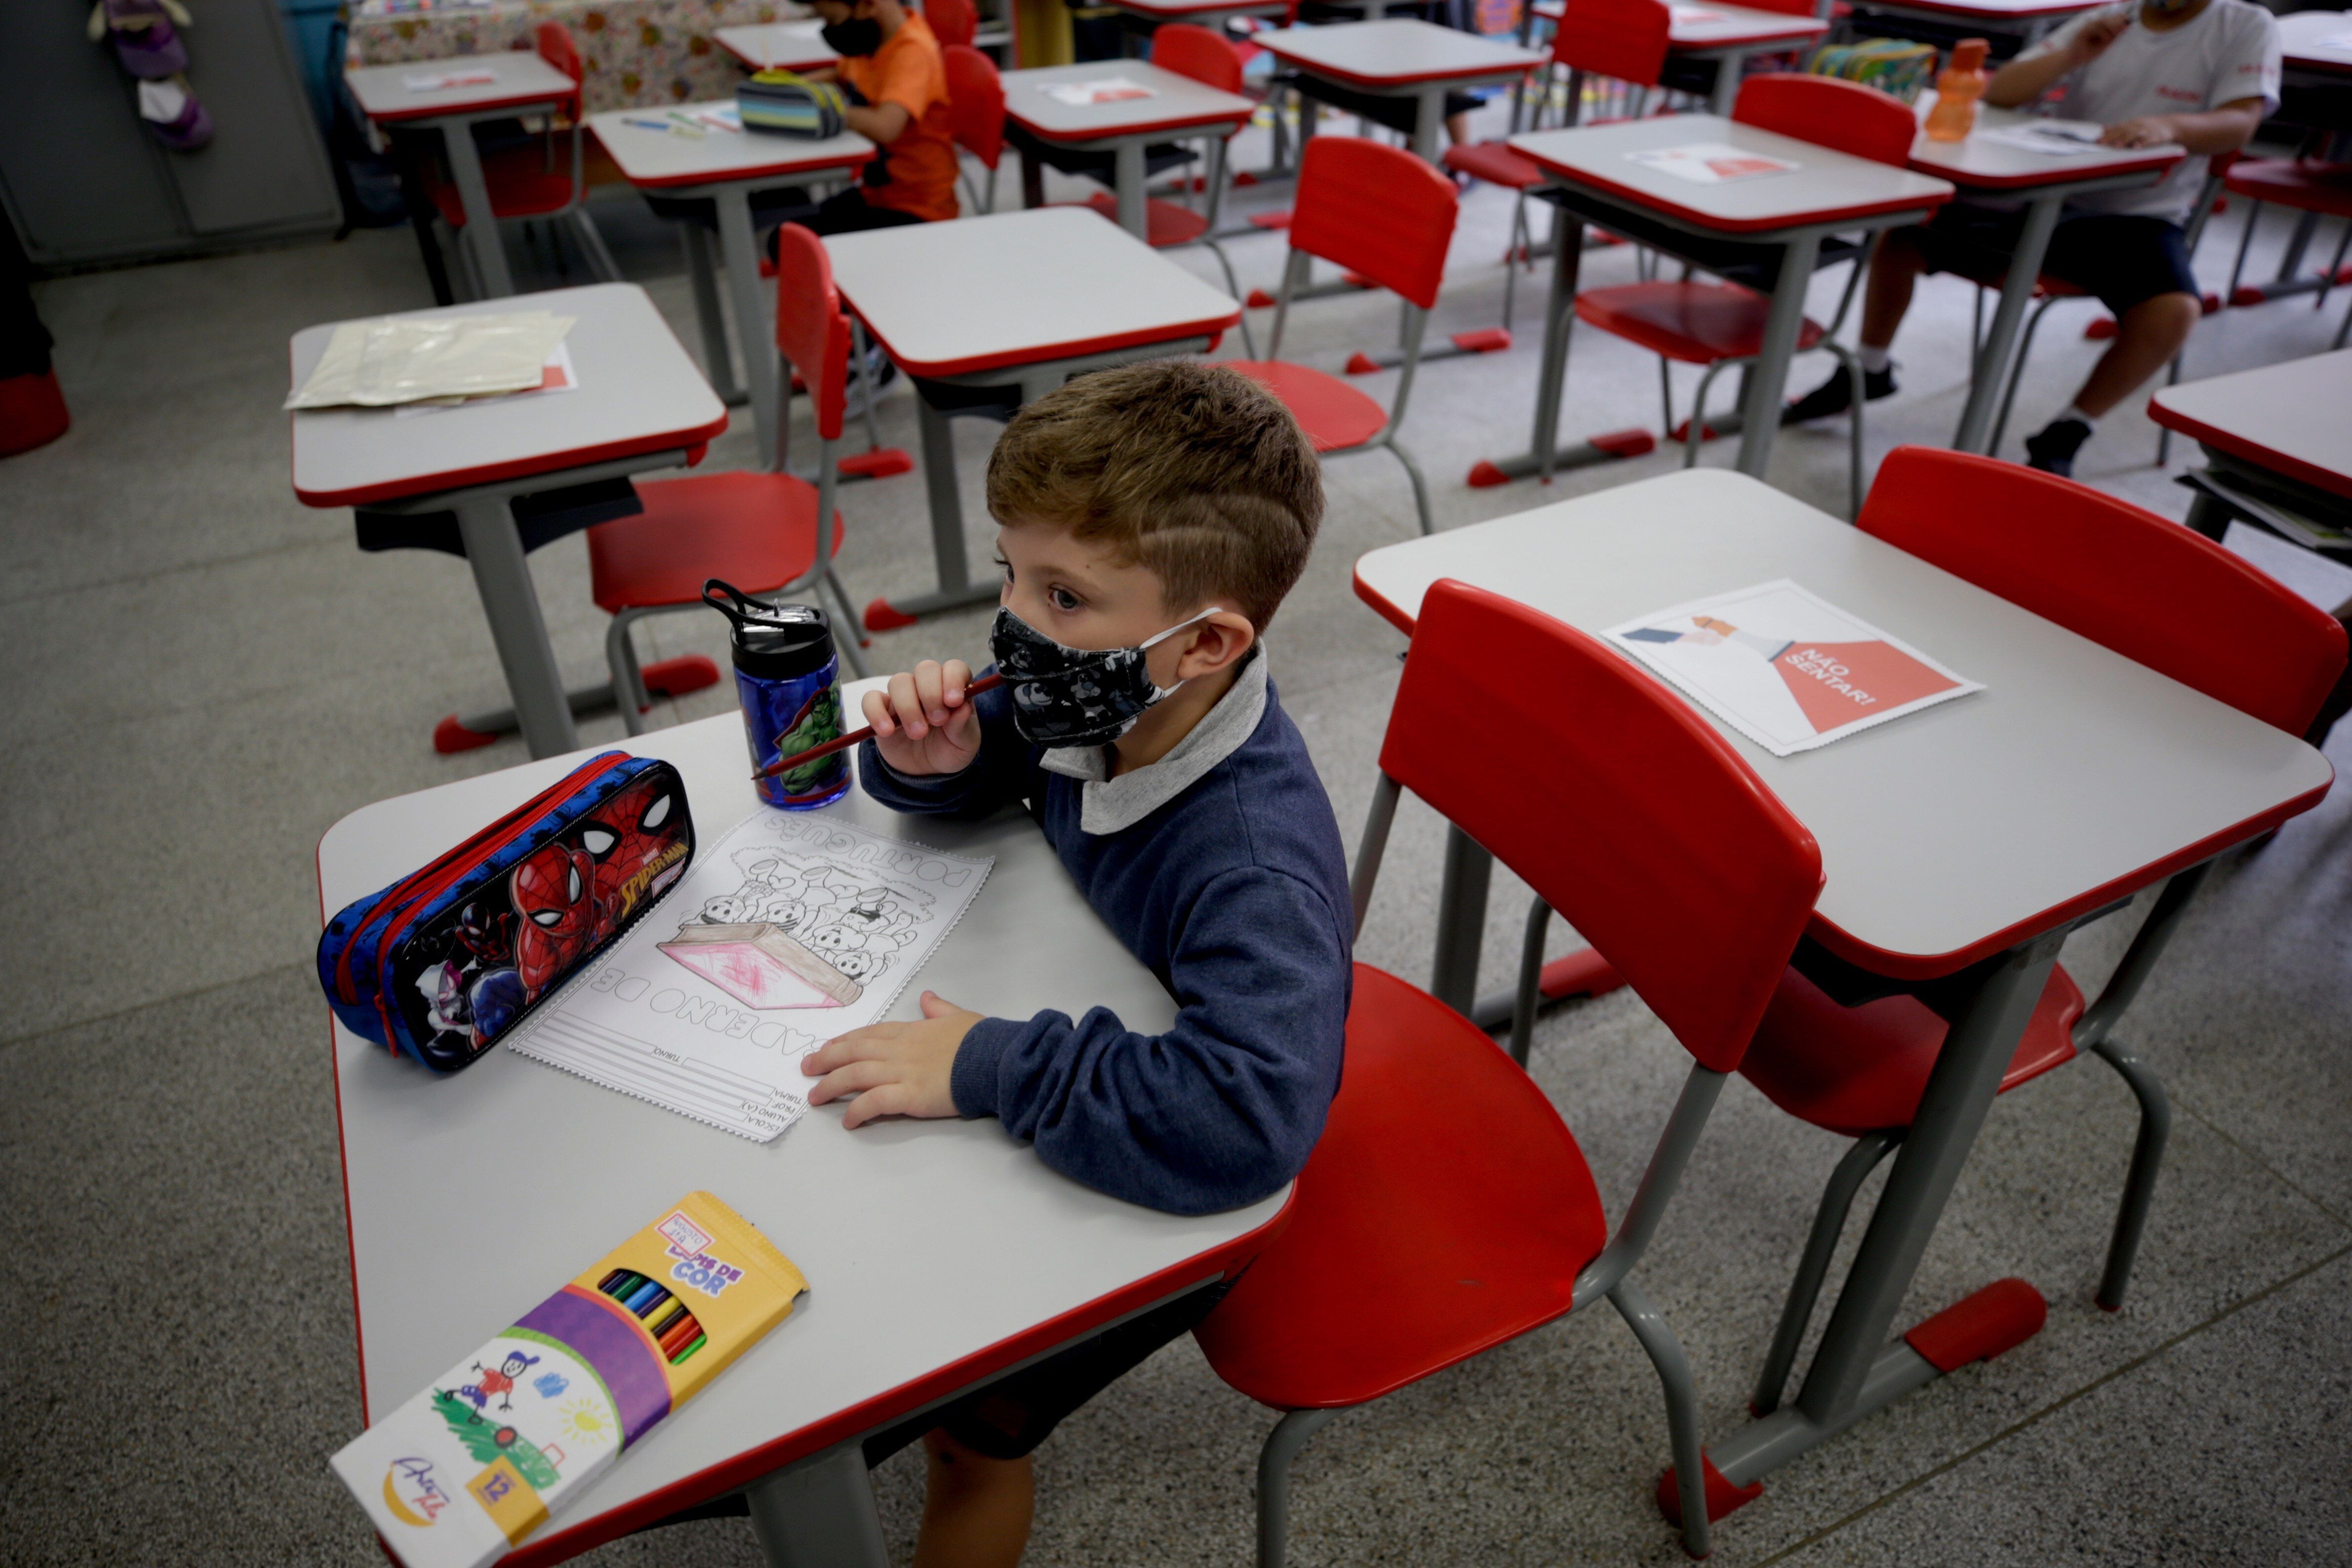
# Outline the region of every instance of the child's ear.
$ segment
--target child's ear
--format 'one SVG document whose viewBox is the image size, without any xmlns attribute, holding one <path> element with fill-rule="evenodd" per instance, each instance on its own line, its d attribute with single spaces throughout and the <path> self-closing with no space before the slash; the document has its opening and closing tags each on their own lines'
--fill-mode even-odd
<svg viewBox="0 0 2352 1568">
<path fill-rule="evenodd" d="M 1176 676 L 1179 680 L 1194 679 L 1234 668 L 1244 658 L 1256 640 L 1255 629 L 1247 617 L 1233 611 L 1219 610 L 1192 627 L 1189 643 L 1179 661 Z"/>
</svg>

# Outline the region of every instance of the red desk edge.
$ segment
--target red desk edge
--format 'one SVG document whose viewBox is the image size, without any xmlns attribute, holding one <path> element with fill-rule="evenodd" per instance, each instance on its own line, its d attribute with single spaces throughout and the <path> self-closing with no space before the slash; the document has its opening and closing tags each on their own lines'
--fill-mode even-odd
<svg viewBox="0 0 2352 1568">
<path fill-rule="evenodd" d="M 447 104 L 407 110 L 369 112 L 367 117 L 378 124 L 394 124 L 487 112 L 541 104 L 552 104 L 579 92 L 577 84 L 566 89 L 547 89 L 507 97 L 490 98 L 462 104 Z M 440 62 L 420 61 L 415 65 L 427 66 Z"/>
<path fill-rule="evenodd" d="M 2352 499 L 2352 475 L 2322 468 L 2303 459 L 2275 451 L 2241 435 L 2210 426 L 2161 403 L 2167 387 L 2150 395 L 2147 407 L 2149 416 L 2156 423 L 2260 466 L 2340 497 Z"/>
<path fill-rule="evenodd" d="M 2332 763 L 2329 781 L 2148 864 L 1988 935 L 1961 949 L 1937 955 L 1885 951 L 1852 936 L 1814 910 L 1807 931 L 1832 953 L 1872 973 L 1900 980 L 1927 980 L 1950 974 L 2144 889 L 2156 882 L 2204 861 L 2233 845 L 2267 831 L 2316 805 L 2333 786 Z M 1414 619 L 1369 586 L 1358 573 L 1351 575 L 1358 597 L 1410 638 Z"/>
<path fill-rule="evenodd" d="M 1202 1286 L 1248 1262 L 1287 1225 L 1296 1201 L 1296 1185 L 1278 1211 L 1256 1229 L 793 1432 L 693 1474 L 581 1523 L 527 1540 L 499 1560 L 521 1568 L 552 1564 L 641 1530 L 670 1515 L 747 1485 L 803 1458 L 882 1427 L 941 1396 L 978 1384 L 995 1373 L 1179 1292 L 1189 1282 Z M 338 1054 L 331 1011 L 328 1036 L 335 1093 L 340 1179 L 342 1186 L 362 1423 L 370 1426 L 365 1377 L 364 1331 L 358 1297 L 355 1239 L 352 1230 Z M 321 927 L 325 925 L 321 835 L 313 855 Z M 379 1536 L 379 1546 L 392 1563 L 402 1561 Z"/>
<path fill-rule="evenodd" d="M 1252 39 L 1266 51 L 1301 69 L 1348 85 L 1376 92 L 1438 82 L 1477 82 L 1487 79 L 1528 74 L 1546 64 L 1549 57 L 1536 50 L 1537 58 L 1517 65 L 1498 62 L 1484 67 L 1464 67 L 1404 75 L 1366 77 L 1300 56 L 1292 55 L 1269 37 Z"/>
<path fill-rule="evenodd" d="M 1703 228 L 1720 233 L 1740 234 L 1776 231 L 1913 210 L 1927 212 L 1950 201 L 1954 193 L 1892 198 L 1874 203 L 1745 220 L 1727 220 L 1679 205 L 1653 193 L 1638 191 L 1582 170 L 1553 163 L 1515 146 L 1510 150 L 1536 163 L 1549 175 L 1622 199 L 1633 205 L 1672 214 Z M 1943 178 L 1940 173 L 1929 177 Z"/>
<path fill-rule="evenodd" d="M 1969 189 L 2002 191 L 2045 186 L 2095 177 L 2095 172 L 2120 174 L 2148 172 L 2160 178 L 2189 155 L 2185 149 L 2178 149 L 2163 159 L 2135 163 L 2117 167 L 2104 166 L 2096 163 L 2076 163 L 2040 173 L 2021 172 L 2009 176 L 1974 174 L 1911 158 L 1905 166 L 1912 172 L 1943 179 Z"/>
<path fill-rule="evenodd" d="M 1008 103 L 1005 115 L 1041 140 L 1073 145 L 1189 129 L 1197 129 L 1229 124 L 1238 126 L 1255 114 L 1257 105 L 1248 103 L 1236 110 L 1173 117 L 1163 120 L 1094 128 L 1081 132 L 1048 130 L 1034 123 Z M 1116 66 L 1121 62 L 1103 61 L 1104 66 Z"/>
<path fill-rule="evenodd" d="M 1239 306 L 1228 312 L 1171 327 L 1145 329 L 1071 342 L 1057 342 L 1040 352 L 1019 350 L 979 355 L 964 360 L 931 363 L 914 361 L 899 353 L 868 321 L 866 327 L 890 357 L 910 374 L 939 378 L 1111 352 L 1120 349 L 1202 335 L 1213 341 L 1241 320 Z M 856 313 L 855 300 L 844 290 L 844 300 Z"/>
</svg>

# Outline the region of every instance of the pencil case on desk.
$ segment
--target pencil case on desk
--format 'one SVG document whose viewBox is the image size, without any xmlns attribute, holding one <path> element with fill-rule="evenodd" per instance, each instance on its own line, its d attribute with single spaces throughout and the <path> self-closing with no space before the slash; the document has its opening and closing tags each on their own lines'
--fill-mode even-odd
<svg viewBox="0 0 2352 1568">
<path fill-rule="evenodd" d="M 746 130 L 768 132 L 820 141 L 843 134 L 846 100 L 840 88 L 831 83 L 812 82 L 790 71 L 764 69 L 739 85 L 737 94 L 739 118 Z"/>
<path fill-rule="evenodd" d="M 440 1071 L 453 1071 L 474 1061 L 543 998 L 624 933 L 687 868 L 694 849 L 693 831 L 682 779 L 667 762 L 614 752 L 601 754 L 409 876 L 346 907 L 327 924 L 316 953 L 320 981 L 335 1014 L 356 1034 Z"/>
<path fill-rule="evenodd" d="M 370 1516 L 391 1554 L 405 1568 L 478 1568 L 522 1542 L 575 1493 L 785 1318 L 807 1283 L 786 1256 L 713 1194 L 696 1191 L 334 1455 L 331 1467 Z"/>
</svg>

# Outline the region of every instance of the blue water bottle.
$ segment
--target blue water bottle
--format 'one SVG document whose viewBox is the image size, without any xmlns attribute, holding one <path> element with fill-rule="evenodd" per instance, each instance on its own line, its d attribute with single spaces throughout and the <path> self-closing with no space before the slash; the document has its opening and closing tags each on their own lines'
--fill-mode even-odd
<svg viewBox="0 0 2352 1568">
<path fill-rule="evenodd" d="M 770 603 L 715 578 L 706 582 L 703 602 L 728 616 L 732 626 L 731 656 L 754 771 L 837 737 L 842 731 L 837 657 L 828 616 L 816 605 Z M 832 803 L 845 794 L 850 783 L 849 755 L 845 750 L 756 783 L 764 803 L 788 810 L 814 809 Z"/>
</svg>

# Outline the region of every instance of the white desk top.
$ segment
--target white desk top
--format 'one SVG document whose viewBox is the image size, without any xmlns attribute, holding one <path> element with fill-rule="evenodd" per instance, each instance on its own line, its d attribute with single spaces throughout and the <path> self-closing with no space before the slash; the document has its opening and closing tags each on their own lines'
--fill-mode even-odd
<svg viewBox="0 0 2352 1568">
<path fill-rule="evenodd" d="M 992 1120 L 901 1121 L 844 1132 L 838 1106 L 817 1107 L 770 1144 L 754 1143 L 500 1050 L 447 1079 L 397 1060 L 335 1024 L 333 1044 L 366 1406 L 381 1415 L 691 1190 L 707 1188 L 746 1217 L 800 1266 L 812 1288 L 787 1321 L 638 1445 L 524 1548 L 541 1561 L 562 1555 L 562 1539 L 597 1520 L 628 1529 L 727 1489 L 764 1470 L 900 1416 L 928 1401 L 917 1385 L 974 1356 L 983 1363 L 949 1379 L 950 1389 L 1028 1353 L 1005 1342 L 1069 1314 L 1055 1340 L 1127 1310 L 1122 1295 L 1157 1300 L 1216 1276 L 1226 1251 L 1275 1219 L 1288 1192 L 1224 1215 L 1173 1217 L 1113 1200 L 1054 1173 Z M 1175 1015 L 1171 999 L 1093 914 L 1034 825 L 1018 814 L 979 826 L 897 816 L 856 790 L 826 814 L 943 849 L 996 857 L 978 900 L 892 1015 L 915 1017 L 921 988 L 1001 1016 L 1109 1005 L 1132 1026 L 1164 1028 Z M 591 755 L 584 751 L 382 802 L 336 823 L 318 847 L 322 906 L 330 911 L 404 875 Z M 685 777 L 698 837 L 707 844 L 756 806 L 739 717 L 725 715 L 638 738 L 628 750 L 669 758 Z M 714 1477 L 712 1468 L 758 1452 L 766 1463 Z M 486 1194 L 518 1198 L 484 1228 Z"/>
<path fill-rule="evenodd" d="M 397 122 L 552 102 L 576 93 L 579 84 L 531 51 L 514 51 L 348 68 L 344 77 L 363 113 L 378 122 Z M 407 79 L 488 70 L 495 79 L 488 82 L 412 91 L 405 85 Z"/>
<path fill-rule="evenodd" d="M 2159 389 L 2150 399 L 2149 413 L 2157 422 L 2252 463 L 2345 498 L 2352 498 L 2352 348 Z"/>
<path fill-rule="evenodd" d="M 1727 5 L 1674 3 L 1670 7 L 1669 51 L 1693 51 L 1769 42 L 1794 43 L 1816 37 L 1829 31 L 1830 24 L 1819 18 Z"/>
<path fill-rule="evenodd" d="M 816 141 L 768 132 L 710 129 L 699 139 L 646 128 L 646 122 L 662 120 L 669 110 L 656 108 L 606 110 L 589 117 L 587 123 L 631 184 L 646 188 L 669 189 L 856 167 L 869 162 L 877 151 L 874 143 L 854 132 Z M 734 107 L 730 99 L 674 106 L 679 113 Z"/>
<path fill-rule="evenodd" d="M 1985 689 L 1788 758 L 1777 758 L 1696 706 L 1817 837 L 1827 879 L 1813 932 L 1840 955 L 1905 978 L 1943 973 L 2111 901 L 2250 832 L 2242 826 L 2326 788 L 2333 773 L 2324 757 L 2297 740 L 2053 625 L 1743 475 L 1704 468 L 1669 475 L 1369 552 L 1356 565 L 1357 592 L 1391 621 L 1408 628 L 1430 584 L 1449 576 L 1510 595 L 1591 633 L 1702 595 L 1786 577 L 1985 685 Z"/>
<path fill-rule="evenodd" d="M 824 24 L 817 19 L 768 24 L 725 26 L 714 29 L 712 37 L 738 59 L 755 69 L 780 68 L 805 71 L 833 63 L 840 56 L 818 36 Z"/>
<path fill-rule="evenodd" d="M 1930 141 L 1922 132 L 1915 140 L 1909 161 L 1913 168 L 1973 189 L 2005 190 L 2069 184 L 2143 170 L 2154 179 L 2188 154 L 2177 143 L 2145 149 L 2107 149 L 2078 154 L 2053 155 L 1985 138 L 1980 132 L 2030 122 L 2037 117 L 2020 110 L 1979 104 L 1976 132 L 1958 142 Z M 1922 93 L 1915 110 L 1923 123 L 1935 100 L 1934 92 Z"/>
<path fill-rule="evenodd" d="M 1931 209 L 1953 195 L 1949 183 L 1717 117 L 1685 114 L 1511 136 L 1508 145 L 1550 173 L 1627 201 L 1721 232 L 1751 233 L 1826 224 L 1892 212 Z M 1629 158 L 1632 153 L 1720 142 L 1799 165 L 1789 172 L 1711 184 L 1698 184 Z"/>
<path fill-rule="evenodd" d="M 1246 121 L 1257 106 L 1253 100 L 1213 88 L 1179 73 L 1139 60 L 1118 59 L 1004 72 L 1003 78 L 1007 115 L 1040 137 L 1054 142 L 1073 142 L 1143 136 L 1195 128 L 1234 125 Z M 1047 89 L 1061 84 L 1097 82 L 1120 78 L 1150 90 L 1150 97 L 1083 105 L 1066 104 L 1053 97 Z"/>
<path fill-rule="evenodd" d="M 827 237 L 839 292 L 894 360 L 913 374 L 947 376 L 1109 352 L 1116 349 L 1218 333 L 1239 321 L 1239 304 L 1088 208 L 1046 207 Z M 942 279 L 986 279 L 989 289 L 983 302 Z"/>
<path fill-rule="evenodd" d="M 2109 0 L 1856 0 L 1860 8 L 1920 12 L 1987 22 L 2022 21 L 2070 16 L 2113 2 Z"/>
<path fill-rule="evenodd" d="M 1285 28 L 1254 35 L 1252 40 L 1284 61 L 1340 83 L 1376 90 L 1442 83 L 1468 84 L 1516 77 L 1543 63 L 1548 55 L 1496 39 L 1407 18 Z"/>
<path fill-rule="evenodd" d="M 419 319 L 538 310 L 577 317 L 565 340 L 578 384 L 572 391 L 523 395 L 469 406 L 404 412 L 396 408 L 303 410 L 292 413 L 292 478 L 298 499 L 313 507 L 337 507 L 390 500 L 704 443 L 727 428 L 726 411 L 640 286 L 607 283 L 400 314 Z M 323 353 L 336 322 L 304 329 L 290 341 L 291 386 L 300 386 Z"/>
<path fill-rule="evenodd" d="M 2352 74 L 2352 12 L 2305 11 L 2277 17 L 2286 66 L 2332 73 Z"/>
</svg>

